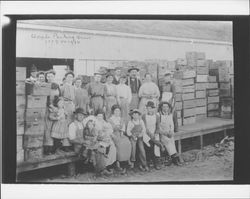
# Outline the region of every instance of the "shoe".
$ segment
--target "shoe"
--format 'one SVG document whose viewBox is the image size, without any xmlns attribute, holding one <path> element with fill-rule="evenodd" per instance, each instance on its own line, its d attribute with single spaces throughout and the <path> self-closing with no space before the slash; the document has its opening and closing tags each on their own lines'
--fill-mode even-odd
<svg viewBox="0 0 250 199">
<path fill-rule="evenodd" d="M 170 160 L 165 160 L 164 165 L 166 166 L 170 166 L 172 163 L 172 161 Z"/>
<path fill-rule="evenodd" d="M 144 167 L 145 171 L 149 172 L 147 171 L 149 171 L 149 167 L 147 166 Z"/>
<path fill-rule="evenodd" d="M 106 169 L 102 171 L 101 174 L 104 175 L 109 176 L 113 174 Z"/>
<path fill-rule="evenodd" d="M 139 169 L 142 171 L 146 171 L 146 169 L 141 165 L 140 164 Z"/>
<path fill-rule="evenodd" d="M 173 157 L 173 163 L 177 166 L 182 166 L 183 165 L 180 161 L 179 157 L 177 156 L 175 157 Z"/>
<path fill-rule="evenodd" d="M 155 169 L 158 170 L 162 169 L 161 168 L 161 166 L 159 165 L 155 165 Z"/>
<path fill-rule="evenodd" d="M 129 168 L 132 169 L 134 168 L 134 163 L 132 161 L 129 165 Z"/>
<path fill-rule="evenodd" d="M 122 168 L 121 175 L 127 174 L 126 173 L 127 171 L 125 167 L 123 170 Z"/>
</svg>

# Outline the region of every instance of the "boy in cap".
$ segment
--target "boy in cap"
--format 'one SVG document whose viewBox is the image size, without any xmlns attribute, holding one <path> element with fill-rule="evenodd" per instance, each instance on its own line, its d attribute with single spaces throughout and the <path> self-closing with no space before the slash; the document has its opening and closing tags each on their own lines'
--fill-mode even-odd
<svg viewBox="0 0 250 199">
<path fill-rule="evenodd" d="M 178 132 L 178 122 L 177 113 L 175 109 L 175 99 L 176 91 L 175 86 L 171 81 L 171 72 L 167 70 L 165 73 L 164 78 L 164 83 L 159 87 L 160 93 L 161 94 L 160 101 L 165 101 L 169 102 L 172 108 L 173 119 L 174 123 L 174 132 Z"/>
<path fill-rule="evenodd" d="M 139 95 L 138 95 L 140 87 L 141 87 L 141 82 L 139 78 L 138 79 L 137 75 L 139 71 L 139 69 L 135 67 L 133 67 L 128 70 L 129 76 L 126 83 L 131 89 L 132 95 L 132 99 L 130 104 L 130 108 L 131 110 L 134 109 L 138 108 L 139 102 Z"/>
</svg>

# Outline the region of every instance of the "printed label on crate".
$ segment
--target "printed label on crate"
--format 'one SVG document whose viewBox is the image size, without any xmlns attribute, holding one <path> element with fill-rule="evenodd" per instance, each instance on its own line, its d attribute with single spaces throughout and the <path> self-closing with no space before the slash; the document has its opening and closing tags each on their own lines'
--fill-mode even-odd
<svg viewBox="0 0 250 199">
<path fill-rule="evenodd" d="M 183 109 L 183 117 L 187 117 L 196 115 L 196 108 L 192 108 L 188 109 Z"/>
<path fill-rule="evenodd" d="M 182 94 L 182 99 L 183 101 L 193 99 L 195 98 L 195 94 L 193 93 L 186 93 Z"/>
<path fill-rule="evenodd" d="M 30 95 L 28 96 L 27 97 L 27 108 L 46 108 L 46 106 L 47 96 L 34 96 Z"/>
<path fill-rule="evenodd" d="M 196 82 L 208 82 L 208 75 L 197 75 L 196 78 Z"/>
<path fill-rule="evenodd" d="M 218 103 L 219 101 L 219 96 L 214 96 L 212 97 L 208 97 L 208 104 L 213 103 Z"/>
<path fill-rule="evenodd" d="M 221 111 L 224 112 L 231 112 L 232 111 L 232 107 L 230 106 L 222 105 L 221 107 Z"/>
<path fill-rule="evenodd" d="M 196 97 L 197 98 L 205 98 L 206 96 L 206 92 L 204 91 L 196 91 L 196 95 L 195 93 Z"/>
<path fill-rule="evenodd" d="M 193 100 L 187 100 L 183 101 L 183 107 L 184 109 L 188 108 L 192 108 L 196 107 L 196 100 L 195 99 Z"/>
<path fill-rule="evenodd" d="M 37 108 L 33 108 L 31 109 L 26 109 L 26 111 L 25 118 L 26 122 L 36 122 L 40 121 L 43 122 L 45 117 L 45 114 L 46 110 L 44 109 Z"/>
<path fill-rule="evenodd" d="M 196 104 L 196 106 L 205 106 L 207 103 L 207 99 L 205 98 L 201 99 L 203 98 L 199 99 L 197 99 L 195 100 Z"/>
<path fill-rule="evenodd" d="M 36 84 L 34 85 L 32 91 L 32 95 L 45 96 L 49 96 L 51 91 L 51 84 L 45 83 L 41 83 L 43 84 L 38 84 L 40 85 Z"/>
<path fill-rule="evenodd" d="M 25 127 L 25 134 L 28 135 L 42 135 L 44 134 L 44 130 L 45 126 L 44 128 L 45 125 L 43 120 L 39 121 L 31 122 L 26 122 Z"/>
<path fill-rule="evenodd" d="M 196 86 L 196 90 L 206 90 L 208 87 L 208 83 L 196 83 L 195 86 Z"/>
<path fill-rule="evenodd" d="M 218 110 L 219 108 L 219 103 L 212 103 L 207 105 L 207 110 L 209 111 L 214 110 Z"/>
</svg>

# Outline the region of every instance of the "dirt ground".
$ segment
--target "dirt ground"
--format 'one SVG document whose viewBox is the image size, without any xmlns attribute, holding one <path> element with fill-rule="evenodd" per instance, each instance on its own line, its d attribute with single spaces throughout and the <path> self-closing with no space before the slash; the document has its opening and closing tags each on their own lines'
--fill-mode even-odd
<svg viewBox="0 0 250 199">
<path fill-rule="evenodd" d="M 69 177 L 62 175 L 47 179 L 41 179 L 41 182 L 53 183 L 58 182 L 86 183 L 100 183 L 131 182 L 151 182 L 176 181 L 174 182 L 182 181 L 220 181 L 233 180 L 233 171 L 234 149 L 234 142 L 233 138 L 227 138 L 220 143 L 213 145 L 206 146 L 203 150 L 193 150 L 186 152 L 182 154 L 183 162 L 183 166 L 175 166 L 173 165 L 164 167 L 160 170 L 156 170 L 152 167 L 149 172 L 142 172 L 136 169 L 128 171 L 126 175 L 122 175 L 115 171 L 111 176 L 96 177 L 93 172 L 87 172 L 79 174 L 73 177 Z"/>
</svg>

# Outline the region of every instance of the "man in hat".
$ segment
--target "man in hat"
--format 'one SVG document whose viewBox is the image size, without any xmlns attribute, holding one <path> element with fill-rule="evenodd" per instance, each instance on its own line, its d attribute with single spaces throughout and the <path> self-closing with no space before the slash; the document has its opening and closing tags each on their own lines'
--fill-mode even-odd
<svg viewBox="0 0 250 199">
<path fill-rule="evenodd" d="M 175 86 L 171 81 L 171 72 L 168 70 L 167 70 L 164 75 L 164 83 L 159 87 L 161 96 L 160 99 L 163 103 L 163 101 L 169 102 L 172 108 L 173 119 L 174 123 L 174 132 L 178 132 L 178 122 L 177 113 L 175 109 L 175 99 L 176 91 Z"/>
<path fill-rule="evenodd" d="M 142 115 L 142 119 L 144 122 L 146 128 L 146 132 L 149 137 L 150 137 L 149 144 L 149 145 L 144 144 L 145 152 L 146 150 L 147 161 L 149 161 L 153 163 L 155 168 L 158 170 L 161 169 L 160 162 L 160 151 L 165 147 L 161 144 L 159 135 L 160 129 L 160 118 L 158 114 L 156 112 L 156 107 L 153 101 L 148 101 L 146 105 L 146 114 Z"/>
<path fill-rule="evenodd" d="M 24 81 L 29 84 L 34 84 L 37 80 L 37 67 L 33 64 L 31 68 L 30 74 L 32 75 Z"/>
<path fill-rule="evenodd" d="M 113 79 L 112 83 L 116 85 L 118 85 L 120 82 L 121 72 L 121 68 L 120 67 L 116 67 L 115 70 L 114 78 Z"/>
<path fill-rule="evenodd" d="M 89 83 L 87 86 L 87 90 L 90 97 L 90 107 L 94 112 L 94 114 L 97 110 L 101 109 L 105 111 L 105 103 L 104 103 L 106 98 L 107 90 L 106 86 L 102 83 L 101 82 L 102 75 L 99 73 L 94 73 L 94 82 Z"/>
<path fill-rule="evenodd" d="M 132 95 L 132 99 L 130 105 L 130 109 L 133 109 L 138 108 L 139 102 L 139 95 L 138 95 L 140 87 L 141 87 L 141 82 L 139 78 L 138 79 L 138 75 L 139 69 L 135 67 L 133 67 L 128 70 L 129 76 L 126 83 L 131 89 Z"/>
</svg>

